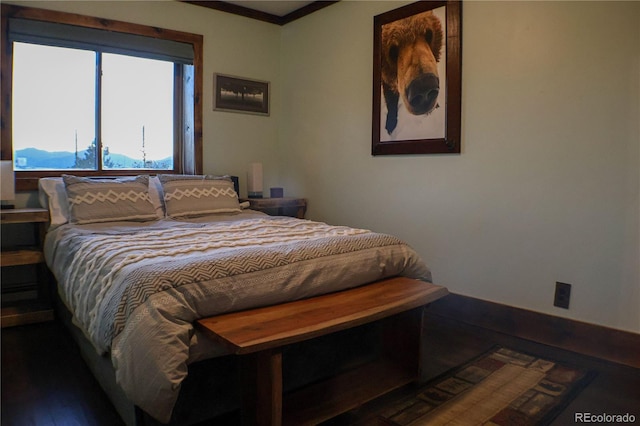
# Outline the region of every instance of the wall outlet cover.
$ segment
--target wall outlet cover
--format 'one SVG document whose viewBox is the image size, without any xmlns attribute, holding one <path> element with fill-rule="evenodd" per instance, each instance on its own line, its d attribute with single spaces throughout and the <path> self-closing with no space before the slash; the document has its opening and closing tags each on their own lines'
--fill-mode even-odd
<svg viewBox="0 0 640 426">
<path fill-rule="evenodd" d="M 556 282 L 555 294 L 554 299 L 554 306 L 566 309 L 569 309 L 570 298 L 571 292 L 571 284 L 564 283 L 560 282 Z"/>
</svg>

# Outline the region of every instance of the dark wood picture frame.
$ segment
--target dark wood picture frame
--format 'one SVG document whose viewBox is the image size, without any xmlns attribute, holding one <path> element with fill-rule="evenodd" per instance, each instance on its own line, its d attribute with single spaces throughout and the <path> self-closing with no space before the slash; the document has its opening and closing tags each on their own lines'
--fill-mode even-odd
<svg viewBox="0 0 640 426">
<path fill-rule="evenodd" d="M 462 1 L 419 1 L 374 17 L 373 80 L 372 149 L 372 155 L 435 154 L 461 153 L 461 45 Z M 431 76 L 431 82 L 439 80 L 439 91 L 435 91 L 438 97 L 429 101 L 433 109 L 425 116 L 430 117 L 436 109 L 444 108 L 443 112 L 437 111 L 440 115 L 439 127 L 432 129 L 424 127 L 425 134 L 434 131 L 442 133 L 442 137 L 419 136 L 404 139 L 394 136 L 405 122 L 399 121 L 397 112 L 406 108 L 403 103 L 403 96 L 398 93 L 397 84 L 397 59 L 405 54 L 397 43 L 387 43 L 383 48 L 383 26 L 429 11 L 433 11 L 444 6 L 445 23 L 440 18 L 443 42 L 441 57 L 437 53 L 433 54 L 438 63 L 443 62 L 446 70 L 445 75 Z M 424 38 L 431 44 L 436 37 L 429 28 Z M 387 110 L 387 102 L 391 111 L 389 118 L 380 116 Z M 395 88 L 388 84 L 383 84 L 383 78 L 394 81 Z M 421 127 L 426 125 L 422 123 L 414 127 L 414 131 L 420 133 Z M 386 36 L 391 40 L 390 26 L 385 31 Z M 411 103 L 421 101 L 418 94 Z M 412 113 L 424 119 L 425 114 Z M 387 67 L 383 76 L 383 64 Z M 402 34 L 395 40 L 402 40 Z"/>
<path fill-rule="evenodd" d="M 270 96 L 270 83 L 266 81 L 252 80 L 239 77 L 215 73 L 214 76 L 214 110 L 245 113 L 263 115 L 269 116 Z"/>
</svg>

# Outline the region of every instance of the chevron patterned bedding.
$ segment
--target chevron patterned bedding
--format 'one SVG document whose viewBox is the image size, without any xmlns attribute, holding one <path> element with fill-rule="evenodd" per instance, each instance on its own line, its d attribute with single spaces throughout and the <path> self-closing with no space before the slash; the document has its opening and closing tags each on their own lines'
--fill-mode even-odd
<svg viewBox="0 0 640 426">
<path fill-rule="evenodd" d="M 221 313 L 280 303 L 353 287 L 396 275 L 408 276 L 430 281 L 430 271 L 410 247 L 395 237 L 364 230 L 284 217 L 272 217 L 248 212 L 232 216 L 219 215 L 192 221 L 161 220 L 141 223 L 119 222 L 108 224 L 64 225 L 49 232 L 45 244 L 46 260 L 57 280 L 60 297 L 72 313 L 74 323 L 83 330 L 98 352 L 110 354 L 118 382 L 132 402 L 160 421 L 169 420 L 189 363 L 224 354 L 224 349 L 199 334 L 192 325 L 196 319 Z"/>
</svg>

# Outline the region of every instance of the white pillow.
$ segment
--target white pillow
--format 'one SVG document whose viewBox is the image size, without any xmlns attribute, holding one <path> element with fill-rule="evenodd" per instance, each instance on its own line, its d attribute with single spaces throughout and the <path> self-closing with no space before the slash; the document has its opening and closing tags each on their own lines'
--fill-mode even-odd
<svg viewBox="0 0 640 426">
<path fill-rule="evenodd" d="M 41 178 L 38 183 L 39 189 L 39 200 L 41 207 L 48 209 L 50 214 L 50 228 L 52 229 L 68 222 L 69 214 L 68 201 L 65 186 L 62 177 L 57 177 L 55 178 Z"/>
<path fill-rule="evenodd" d="M 158 176 L 149 176 L 149 194 L 151 201 L 154 206 L 158 218 L 165 218 L 165 212 L 163 200 L 163 188 Z"/>
</svg>

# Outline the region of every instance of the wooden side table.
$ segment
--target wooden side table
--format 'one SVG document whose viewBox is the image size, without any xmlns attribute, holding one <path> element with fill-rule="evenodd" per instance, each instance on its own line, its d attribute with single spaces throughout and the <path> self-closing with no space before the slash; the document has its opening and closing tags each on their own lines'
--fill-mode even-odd
<svg viewBox="0 0 640 426">
<path fill-rule="evenodd" d="M 50 219 L 48 210 L 40 208 L 22 208 L 18 209 L 8 209 L 0 211 L 0 222 L 2 226 L 14 224 L 34 224 L 34 244 L 26 247 L 3 247 L 0 256 L 0 267 L 38 265 L 38 276 L 36 286 L 37 298 L 11 302 L 3 303 L 1 311 L 1 327 L 6 327 L 31 323 L 53 320 L 54 316 L 50 299 L 48 273 L 44 260 L 42 248 L 47 225 Z"/>
<path fill-rule="evenodd" d="M 270 215 L 274 215 L 295 217 L 300 219 L 304 219 L 307 207 L 307 200 L 303 198 L 285 197 L 283 198 L 241 198 L 239 202 L 244 202 L 249 201 L 251 209 L 260 211 Z"/>
</svg>

